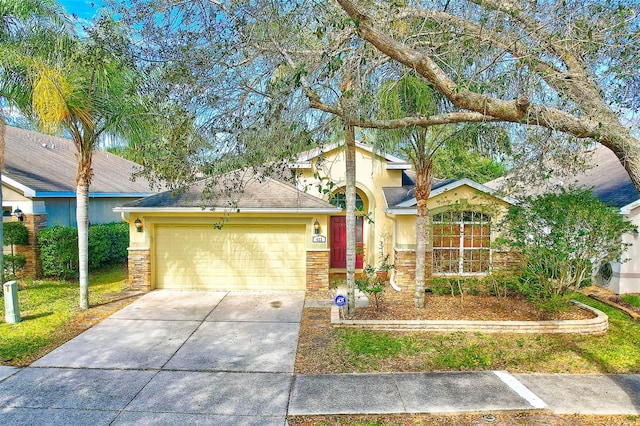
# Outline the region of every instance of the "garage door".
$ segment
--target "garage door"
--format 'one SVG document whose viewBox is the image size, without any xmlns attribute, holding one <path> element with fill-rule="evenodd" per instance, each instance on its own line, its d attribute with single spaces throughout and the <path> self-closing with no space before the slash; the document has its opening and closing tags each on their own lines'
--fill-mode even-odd
<svg viewBox="0 0 640 426">
<path fill-rule="evenodd" d="M 221 230 L 209 225 L 205 226 L 157 226 L 155 236 L 155 283 L 157 288 L 230 290 L 305 289 L 306 272 L 305 237 L 305 226 L 277 225 L 224 226 Z"/>
</svg>

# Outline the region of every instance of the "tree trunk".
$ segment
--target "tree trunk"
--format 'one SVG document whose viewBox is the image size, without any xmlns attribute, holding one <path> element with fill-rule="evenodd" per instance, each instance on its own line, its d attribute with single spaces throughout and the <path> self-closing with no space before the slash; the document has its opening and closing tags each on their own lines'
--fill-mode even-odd
<svg viewBox="0 0 640 426">
<path fill-rule="evenodd" d="M 347 315 L 352 317 L 355 313 L 355 275 L 356 253 L 355 228 L 356 223 L 355 216 L 356 184 L 355 143 L 355 136 L 354 127 L 347 125 L 345 128 L 345 149 L 346 171 L 346 186 L 345 190 L 346 206 L 346 268 L 347 290 Z"/>
<path fill-rule="evenodd" d="M 416 221 L 416 243 L 415 260 L 416 264 L 415 273 L 414 305 L 417 309 L 424 307 L 425 299 L 425 274 L 426 250 L 428 238 L 428 214 L 427 201 L 429 197 L 431 186 L 431 162 L 428 158 L 425 164 L 416 165 L 416 181 L 415 190 L 417 206 Z"/>
<path fill-rule="evenodd" d="M 80 309 L 89 309 L 88 280 L 88 227 L 89 223 L 88 218 L 88 206 L 89 184 L 87 180 L 79 176 L 76 188 L 76 214 L 78 234 L 79 272 L 80 302 Z"/>
<path fill-rule="evenodd" d="M 6 123 L 2 114 L 2 110 L 0 108 L 0 206 L 3 206 L 2 185 L 2 174 L 4 170 L 5 139 Z M 4 284 L 4 257 L 3 252 L 0 256 L 0 283 Z M 0 242 L 4 243 L 3 226 L 3 217 L 5 216 L 0 216 Z M 4 214 L 4 210 L 2 210 L 2 214 Z"/>
</svg>

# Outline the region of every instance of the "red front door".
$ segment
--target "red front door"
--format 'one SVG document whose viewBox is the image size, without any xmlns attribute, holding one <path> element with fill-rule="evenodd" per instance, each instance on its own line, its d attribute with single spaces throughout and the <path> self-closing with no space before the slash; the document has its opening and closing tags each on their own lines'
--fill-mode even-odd
<svg viewBox="0 0 640 426">
<path fill-rule="evenodd" d="M 346 216 L 332 216 L 330 219 L 330 229 L 331 247 L 330 252 L 331 256 L 330 265 L 331 268 L 342 269 L 346 268 Z M 356 217 L 356 242 L 357 252 L 361 252 L 363 245 L 363 217 Z M 362 255 L 356 253 L 356 269 L 362 269 L 363 265 Z"/>
</svg>

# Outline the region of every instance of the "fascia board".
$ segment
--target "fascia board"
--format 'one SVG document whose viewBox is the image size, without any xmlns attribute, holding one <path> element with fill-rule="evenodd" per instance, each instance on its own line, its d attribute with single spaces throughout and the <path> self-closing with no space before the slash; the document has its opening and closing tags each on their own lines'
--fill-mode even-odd
<svg viewBox="0 0 640 426">
<path fill-rule="evenodd" d="M 89 192 L 89 198 L 142 198 L 150 196 L 156 193 L 96 193 Z M 68 191 L 64 192 L 43 192 L 35 191 L 33 197 L 34 198 L 75 198 L 77 193 Z"/>
<path fill-rule="evenodd" d="M 393 208 L 389 209 L 386 209 L 385 212 L 391 215 L 399 216 L 406 215 L 410 215 L 414 216 L 417 215 L 417 208 Z"/>
<path fill-rule="evenodd" d="M 620 214 L 630 215 L 632 211 L 633 210 L 640 206 L 640 199 L 637 200 L 622 207 L 619 209 Z"/>
<path fill-rule="evenodd" d="M 496 195 L 496 191 L 493 189 L 478 183 L 467 178 L 463 178 L 438 188 L 430 193 L 430 197 L 435 197 L 444 193 L 458 188 L 461 186 L 466 185 L 481 192 L 485 193 L 506 202 L 507 203 L 513 205 L 517 205 L 517 200 L 510 197 L 504 197 Z M 417 204 L 415 197 L 397 205 L 397 207 L 411 207 Z"/>
<path fill-rule="evenodd" d="M 23 192 L 23 195 L 28 198 L 35 197 L 37 192 L 33 189 L 5 175 L 2 175 L 2 179 L 4 183 L 17 189 Z"/>
<path fill-rule="evenodd" d="M 228 209 L 230 208 L 214 208 L 186 207 L 167 207 L 163 208 L 145 207 L 116 207 L 112 210 L 117 213 L 230 213 L 252 213 L 275 214 L 337 214 L 343 211 L 339 208 L 292 208 L 272 209 L 250 208 Z"/>
</svg>

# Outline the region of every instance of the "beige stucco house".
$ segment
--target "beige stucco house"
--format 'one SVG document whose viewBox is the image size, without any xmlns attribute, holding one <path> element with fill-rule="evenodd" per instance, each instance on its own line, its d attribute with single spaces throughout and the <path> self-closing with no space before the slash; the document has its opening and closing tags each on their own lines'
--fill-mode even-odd
<svg viewBox="0 0 640 426">
<path fill-rule="evenodd" d="M 236 289 L 311 289 L 328 288 L 332 276 L 344 273 L 346 242 L 344 200 L 345 170 L 344 148 L 340 143 L 302 153 L 290 167 L 293 183 L 245 173 L 226 177 L 216 188 L 233 187 L 234 179 L 241 179 L 244 185 L 243 193 L 213 190 L 220 195 L 205 203 L 200 197 L 207 182 L 199 182 L 178 195 L 166 192 L 115 208 L 131 225 L 131 240 L 129 260 L 130 283 L 135 287 L 146 290 L 158 288 L 231 290 Z M 361 270 L 366 264 L 376 266 L 386 254 L 396 266 L 395 283 L 400 287 L 412 285 L 415 262 L 415 219 L 414 174 L 409 163 L 399 158 L 379 152 L 364 144 L 357 144 L 356 163 L 357 208 L 356 239 L 359 248 L 356 269 Z M 495 237 L 495 226 L 511 201 L 497 196 L 492 189 L 466 179 L 447 181 L 434 180 L 428 205 L 431 215 L 431 236 L 429 246 L 430 274 L 484 275 L 501 259 L 500 254 L 492 252 L 491 242 Z"/>
</svg>

